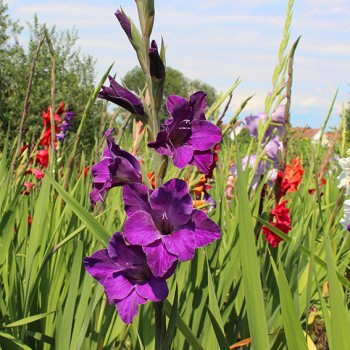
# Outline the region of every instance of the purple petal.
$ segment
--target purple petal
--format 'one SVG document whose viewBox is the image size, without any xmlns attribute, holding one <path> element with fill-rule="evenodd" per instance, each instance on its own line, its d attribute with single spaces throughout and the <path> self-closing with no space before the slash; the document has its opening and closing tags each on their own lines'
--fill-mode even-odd
<svg viewBox="0 0 350 350">
<path fill-rule="evenodd" d="M 140 266 L 142 265 L 146 265 L 146 257 L 141 247 L 137 246 L 130 245 L 126 245 L 124 238 L 120 232 L 116 232 L 111 238 L 108 245 L 108 255 L 117 262 L 117 266 L 115 266 L 115 270 L 119 271 L 127 269 L 131 266 L 136 265 Z"/>
<path fill-rule="evenodd" d="M 258 127 L 260 122 L 264 123 L 266 120 L 266 115 L 267 114 L 263 113 L 256 116 L 249 116 L 245 118 L 247 127 L 251 136 L 258 138 Z"/>
<path fill-rule="evenodd" d="M 195 241 L 195 237 L 192 230 L 185 228 L 180 230 L 169 235 L 163 237 L 163 241 L 165 245 L 167 250 L 178 257 L 180 261 L 185 261 L 193 259 L 196 246 Z"/>
<path fill-rule="evenodd" d="M 192 198 L 188 191 L 188 187 L 185 181 L 176 178 L 170 180 L 154 191 L 151 195 L 149 200 L 152 208 L 152 215 L 158 227 L 162 226 L 162 220 L 169 220 L 169 225 L 176 227 L 186 224 L 190 219 L 193 207 Z"/>
<path fill-rule="evenodd" d="M 285 114 L 284 116 L 285 110 L 285 105 L 280 105 L 272 115 L 272 120 L 274 123 L 285 124 Z"/>
<path fill-rule="evenodd" d="M 127 158 L 117 157 L 109 164 L 108 169 L 109 170 L 112 184 L 112 186 L 117 186 L 122 185 L 126 183 L 138 183 L 142 182 L 142 176 L 140 171 L 139 164 L 136 169 L 135 167 Z"/>
<path fill-rule="evenodd" d="M 97 183 L 103 183 L 110 179 L 110 172 L 108 166 L 111 164 L 112 160 L 111 158 L 106 158 L 104 159 L 103 159 L 92 167 L 91 169 L 91 173 L 94 178 L 94 182 Z"/>
<path fill-rule="evenodd" d="M 165 300 L 168 295 L 168 287 L 165 278 L 156 277 L 150 276 L 148 282 L 143 284 L 139 284 L 135 286 L 135 289 L 138 294 L 142 297 L 153 302 L 159 302 Z"/>
<path fill-rule="evenodd" d="M 105 193 L 102 191 L 97 190 L 99 189 L 94 188 L 90 193 L 90 201 L 93 206 L 95 206 L 98 201 L 99 203 L 99 201 L 103 203 L 104 201 L 103 194 Z"/>
<path fill-rule="evenodd" d="M 177 259 L 175 255 L 172 254 L 167 251 L 164 244 L 161 239 L 148 246 L 143 247 L 143 249 L 146 254 L 148 263 L 153 275 L 157 277 L 161 277 L 167 274 L 168 270 L 172 269 L 173 264 Z"/>
<path fill-rule="evenodd" d="M 167 144 L 168 137 L 168 133 L 167 129 L 162 129 L 164 130 L 159 131 L 156 138 L 156 141 L 148 143 L 148 147 L 150 148 L 154 148 L 158 153 L 167 155 L 168 156 L 173 156 L 173 153 L 169 147 L 168 142 Z"/>
<path fill-rule="evenodd" d="M 83 264 L 88 273 L 94 278 L 98 280 L 102 284 L 108 275 L 114 272 L 116 268 L 115 263 L 110 257 L 107 249 L 97 250 L 92 256 L 83 258 Z"/>
<path fill-rule="evenodd" d="M 192 124 L 192 134 L 190 138 L 186 143 L 191 146 L 194 150 L 203 151 L 210 149 L 217 143 L 221 141 L 222 135 L 221 129 L 216 126 L 212 123 L 204 120 L 195 120 Z"/>
<path fill-rule="evenodd" d="M 113 273 L 108 275 L 104 281 L 103 283 L 104 289 L 108 299 L 109 303 L 112 304 L 117 299 L 123 299 L 127 297 L 134 288 L 134 284 L 132 283 L 125 277 L 119 272 L 115 273 Z"/>
<path fill-rule="evenodd" d="M 102 86 L 102 91 L 99 92 L 98 97 L 107 100 L 116 104 L 124 108 L 133 114 L 138 115 L 144 115 L 144 111 L 142 101 L 135 95 L 120 85 L 110 76 L 109 77 L 110 83 L 110 87 Z"/>
<path fill-rule="evenodd" d="M 152 243 L 156 240 L 162 237 L 160 232 L 158 228 L 154 224 L 152 216 L 148 212 L 140 211 L 136 212 L 127 219 L 124 225 L 124 235 L 127 240 L 130 244 L 134 244 L 144 246 Z"/>
<path fill-rule="evenodd" d="M 202 91 L 198 91 L 191 95 L 189 103 L 192 108 L 193 112 L 193 116 L 192 120 L 205 120 L 205 116 L 204 114 L 207 104 L 207 94 Z"/>
<path fill-rule="evenodd" d="M 134 183 L 135 184 L 126 184 L 123 188 L 123 198 L 124 202 L 125 210 L 128 216 L 130 216 L 136 212 L 140 211 L 151 212 L 151 208 L 148 200 L 149 194 L 149 190 L 146 186 L 142 184 L 138 184 Z"/>
<path fill-rule="evenodd" d="M 193 156 L 193 152 L 194 152 L 193 148 L 189 146 L 182 146 L 174 148 L 173 157 L 173 162 L 176 167 L 181 169 L 185 167 L 191 160 Z"/>
<path fill-rule="evenodd" d="M 210 167 L 213 162 L 213 155 L 211 151 L 207 150 L 208 151 L 194 151 L 194 155 L 193 158 L 189 164 L 195 166 L 202 172 L 207 175 L 209 172 Z"/>
<path fill-rule="evenodd" d="M 120 316 L 124 323 L 131 324 L 135 316 L 137 315 L 138 311 L 138 306 L 147 302 L 147 300 L 143 298 L 136 293 L 136 290 L 131 293 L 125 298 L 121 300 L 116 300 L 115 303 L 116 307 L 118 310 L 119 316 Z"/>
<path fill-rule="evenodd" d="M 194 236 L 195 238 L 195 248 L 203 247 L 220 238 L 221 236 L 221 231 L 219 226 L 215 222 L 208 218 L 208 217 L 204 212 L 200 210 L 195 209 L 193 210 L 192 219 L 195 224 Z"/>
<path fill-rule="evenodd" d="M 265 146 L 265 155 L 270 159 L 275 162 L 277 162 L 279 161 L 278 152 L 283 150 L 282 149 L 283 145 L 278 136 L 274 136 Z"/>
<path fill-rule="evenodd" d="M 69 122 L 73 120 L 71 119 L 73 119 L 75 114 L 74 111 L 69 110 L 65 112 L 65 120 Z"/>
<path fill-rule="evenodd" d="M 175 120 L 177 124 L 178 123 L 188 118 L 191 122 L 192 120 L 192 112 L 188 104 L 188 101 L 183 97 L 175 95 L 171 95 L 167 97 L 166 102 L 166 106 L 169 113 L 174 119 Z"/>
<path fill-rule="evenodd" d="M 125 14 L 125 13 L 119 10 L 117 10 L 115 14 L 120 24 L 127 36 L 128 36 L 129 40 L 132 40 L 132 36 L 130 20 L 129 19 Z"/>
</svg>

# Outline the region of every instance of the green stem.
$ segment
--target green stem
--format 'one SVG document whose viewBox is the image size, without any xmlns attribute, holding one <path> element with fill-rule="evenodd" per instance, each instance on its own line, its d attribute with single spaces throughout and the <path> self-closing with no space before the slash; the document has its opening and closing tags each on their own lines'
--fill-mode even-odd
<svg viewBox="0 0 350 350">
<path fill-rule="evenodd" d="M 155 350 L 161 350 L 163 349 L 163 345 L 166 332 L 166 328 L 165 315 L 163 307 L 163 302 L 158 302 L 160 303 L 153 303 L 154 308 L 155 312 Z"/>
</svg>

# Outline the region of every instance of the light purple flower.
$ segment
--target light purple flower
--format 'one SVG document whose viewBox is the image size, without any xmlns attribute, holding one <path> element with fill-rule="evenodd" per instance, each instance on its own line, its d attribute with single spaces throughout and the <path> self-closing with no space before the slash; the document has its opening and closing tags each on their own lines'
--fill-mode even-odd
<svg viewBox="0 0 350 350">
<path fill-rule="evenodd" d="M 84 266 L 90 275 L 96 279 L 103 287 L 110 304 L 115 304 L 121 318 L 126 323 L 131 324 L 138 311 L 138 306 L 145 303 L 149 300 L 153 302 L 159 302 L 165 300 L 168 294 L 168 287 L 165 279 L 171 276 L 169 274 L 163 277 L 155 277 L 147 264 L 146 256 L 141 247 L 126 244 L 120 232 L 116 232 L 110 239 L 107 249 L 98 250 L 92 256 L 83 258 Z M 173 273 L 175 269 L 173 267 L 169 273 Z"/>
<path fill-rule="evenodd" d="M 165 69 L 165 67 L 161 58 L 159 55 L 158 50 L 157 44 L 156 44 L 155 40 L 152 40 L 150 50 L 149 48 L 150 67 L 150 71 L 151 77 L 153 77 L 159 80 L 160 80 L 164 79 L 166 74 Z"/>
<path fill-rule="evenodd" d="M 60 133 L 56 134 L 57 139 L 62 142 L 65 140 L 66 136 L 66 134 L 64 133 Z"/>
<path fill-rule="evenodd" d="M 266 177 L 266 182 L 268 186 L 273 186 L 277 173 L 276 169 L 273 167 L 271 167 L 271 164 L 267 162 L 266 163 L 262 159 L 257 166 L 251 185 L 252 190 L 256 188 L 264 176 Z M 247 167 L 254 169 L 257 159 L 257 155 L 251 155 L 249 156 L 245 156 L 242 160 L 242 169 L 245 171 Z M 231 173 L 237 178 L 237 165 L 234 165 L 230 170 Z"/>
<path fill-rule="evenodd" d="M 102 160 L 92 167 L 91 171 L 94 178 L 93 185 L 94 189 L 90 194 L 90 199 L 93 206 L 99 201 L 103 202 L 106 194 L 112 187 L 121 186 L 127 183 L 139 183 L 142 181 L 142 177 L 139 164 L 136 158 L 127 152 L 120 149 L 119 145 L 117 145 L 111 135 L 115 129 L 110 129 L 105 133 L 107 144 L 107 146 L 103 154 Z"/>
<path fill-rule="evenodd" d="M 117 10 L 115 14 L 120 24 L 127 36 L 128 36 L 129 40 L 132 40 L 132 36 L 130 20 L 129 19 L 125 14 L 125 13 L 119 10 Z"/>
<path fill-rule="evenodd" d="M 138 97 L 131 92 L 120 85 L 110 76 L 108 76 L 110 83 L 110 87 L 102 86 L 102 91 L 99 92 L 98 97 L 107 100 L 116 104 L 122 107 L 127 110 L 131 113 L 137 116 L 144 116 L 144 110 L 142 102 Z"/>
<path fill-rule="evenodd" d="M 270 136 L 272 135 L 274 129 L 277 129 L 277 134 L 282 135 L 283 130 L 285 122 L 284 113 L 285 105 L 280 105 L 272 115 L 271 122 L 275 124 L 281 124 L 277 126 L 270 125 L 267 130 L 263 138 L 263 142 Z M 245 118 L 247 127 L 249 131 L 251 136 L 258 138 L 258 129 L 259 123 L 266 123 L 267 118 L 265 113 L 261 113 L 255 116 L 249 116 Z"/>
<path fill-rule="evenodd" d="M 278 153 L 282 151 L 283 147 L 283 143 L 279 140 L 279 136 L 277 135 L 270 139 L 270 140 L 265 146 L 264 150 L 267 157 L 275 163 L 277 167 L 279 160 Z"/>
<path fill-rule="evenodd" d="M 124 225 L 124 235 L 127 241 L 131 244 L 141 245 L 143 250 L 146 254 L 148 263 L 152 272 L 156 276 L 164 276 L 171 267 L 174 262 L 191 260 L 194 256 L 195 249 L 207 245 L 220 237 L 220 228 L 201 210 L 193 209 L 192 199 L 185 181 L 178 179 L 172 179 L 156 190 L 150 190 L 145 185 L 137 184 L 125 185 L 123 189 L 123 197 L 128 218 Z"/>
<path fill-rule="evenodd" d="M 210 149 L 222 139 L 222 134 L 220 129 L 210 122 L 206 121 L 204 112 L 207 104 L 206 99 L 206 95 L 202 90 L 191 95 L 189 101 L 180 96 L 172 95 L 167 98 L 166 105 L 169 113 L 172 117 L 162 126 L 162 130 L 157 134 L 156 141 L 149 143 L 148 146 L 155 149 L 158 153 L 173 157 L 174 165 L 179 168 L 183 168 L 188 164 L 195 166 L 205 174 L 208 174 L 210 166 L 213 162 L 213 155 Z"/>
</svg>

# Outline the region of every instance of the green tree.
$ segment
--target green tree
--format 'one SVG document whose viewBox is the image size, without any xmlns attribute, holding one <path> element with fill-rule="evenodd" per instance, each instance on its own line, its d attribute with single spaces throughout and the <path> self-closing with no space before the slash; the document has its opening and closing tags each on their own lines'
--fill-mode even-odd
<svg viewBox="0 0 350 350">
<path fill-rule="evenodd" d="M 20 46 L 16 37 L 22 30 L 18 22 L 12 21 L 7 13 L 7 6 L 0 0 L 0 126 L 0 144 L 4 138 L 4 135 L 9 126 L 11 131 L 10 138 L 14 141 L 17 135 L 20 118 L 23 112 L 24 101 L 27 89 L 30 67 L 39 42 L 47 25 L 38 23 L 37 16 L 29 27 L 30 37 L 27 49 Z M 82 54 L 77 45 L 78 36 L 76 30 L 60 32 L 54 27 L 47 30 L 54 49 L 56 65 L 55 78 L 56 82 L 55 101 L 56 108 L 63 99 L 67 108 L 74 110 L 75 114 L 72 130 L 68 134 L 68 139 L 73 136 L 80 122 L 85 106 L 94 87 L 94 69 L 95 61 L 92 56 Z M 48 45 L 44 42 L 40 50 L 36 65 L 30 98 L 30 106 L 25 124 L 26 134 L 26 142 L 37 141 L 43 127 L 41 114 L 51 103 L 50 87 L 51 83 L 51 63 Z M 97 101 L 90 111 L 85 127 L 89 132 L 84 133 L 84 137 L 82 141 L 82 146 L 90 150 L 95 142 L 95 135 L 99 129 L 102 101 Z"/>
</svg>

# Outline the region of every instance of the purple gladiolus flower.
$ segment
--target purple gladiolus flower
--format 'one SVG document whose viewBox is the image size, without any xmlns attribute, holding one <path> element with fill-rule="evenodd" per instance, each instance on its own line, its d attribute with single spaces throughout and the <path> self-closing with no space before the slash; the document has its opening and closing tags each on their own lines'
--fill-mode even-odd
<svg viewBox="0 0 350 350">
<path fill-rule="evenodd" d="M 116 232 L 109 241 L 108 248 L 97 251 L 91 256 L 83 258 L 83 264 L 90 275 L 96 279 L 103 287 L 110 304 L 115 304 L 121 318 L 125 323 L 131 324 L 138 311 L 138 306 L 145 303 L 149 300 L 153 302 L 159 302 L 165 300 L 168 294 L 168 287 L 165 279 L 171 276 L 155 277 L 147 264 L 146 256 L 141 247 L 126 244 L 120 232 Z M 175 272 L 173 267 L 171 272 Z"/>
<path fill-rule="evenodd" d="M 265 146 L 265 155 L 270 159 L 277 165 L 279 161 L 278 152 L 283 150 L 283 143 L 279 140 L 279 136 L 275 135 Z"/>
<path fill-rule="evenodd" d="M 280 105 L 272 115 L 271 123 L 280 124 L 279 126 L 270 125 L 267 130 L 263 138 L 263 142 L 270 136 L 271 136 L 274 129 L 277 129 L 278 134 L 282 134 L 285 122 L 284 113 L 285 105 Z M 258 129 L 259 123 L 266 123 L 267 118 L 265 113 L 261 113 L 256 116 L 249 116 L 245 118 L 247 127 L 249 131 L 251 136 L 258 138 Z"/>
<path fill-rule="evenodd" d="M 62 133 L 66 133 L 71 127 L 71 123 L 67 121 L 64 122 L 60 124 L 60 129 Z"/>
<path fill-rule="evenodd" d="M 74 117 L 75 114 L 74 111 L 68 110 L 70 111 L 66 111 L 65 114 L 65 121 L 70 122 L 71 122 Z"/>
<path fill-rule="evenodd" d="M 151 190 L 141 184 L 128 184 L 123 187 L 123 197 L 128 218 L 124 225 L 124 236 L 130 244 L 140 245 L 147 256 L 147 261 L 154 276 L 164 276 L 174 263 L 179 260 L 184 261 L 191 260 L 194 256 L 195 249 L 207 245 L 220 237 L 220 228 L 201 210 L 193 209 L 192 199 L 185 181 L 178 179 L 172 179 L 156 190 Z"/>
<path fill-rule="evenodd" d="M 56 135 L 57 139 L 62 142 L 63 141 L 65 140 L 66 136 L 66 134 L 64 133 L 59 133 L 57 134 Z"/>
<path fill-rule="evenodd" d="M 208 174 L 210 165 L 213 163 L 213 155 L 210 149 L 222 139 L 222 134 L 220 129 L 210 122 L 206 121 L 204 112 L 206 107 L 206 95 L 202 90 L 191 95 L 189 101 L 180 96 L 172 95 L 167 98 L 166 104 L 168 111 L 172 117 L 162 126 L 162 130 L 157 134 L 156 141 L 149 143 L 148 146 L 155 149 L 158 153 L 173 157 L 174 165 L 179 168 L 183 168 L 188 164 L 195 166 L 205 174 Z"/>
<path fill-rule="evenodd" d="M 142 177 L 139 164 L 136 158 L 127 152 L 120 149 L 119 145 L 117 145 L 111 135 L 114 129 L 110 129 L 105 134 L 107 142 L 107 146 L 103 154 L 102 160 L 92 167 L 91 171 L 94 178 L 93 185 L 94 189 L 90 194 L 90 199 L 93 206 L 99 201 L 103 202 L 106 194 L 112 187 L 121 186 L 127 183 L 139 183 L 142 181 Z"/>
<path fill-rule="evenodd" d="M 164 79 L 165 77 L 166 72 L 165 71 L 165 67 L 162 60 L 159 55 L 158 50 L 157 43 L 153 40 L 152 39 L 150 50 L 149 48 L 150 68 L 150 73 L 152 77 L 154 77 L 159 80 Z"/>
<path fill-rule="evenodd" d="M 144 117 L 144 110 L 142 102 L 138 97 L 131 92 L 120 85 L 110 76 L 108 76 L 110 83 L 110 87 L 102 86 L 102 91 L 99 92 L 98 97 L 107 100 L 116 104 L 122 107 L 127 110 L 134 115 Z"/>
<path fill-rule="evenodd" d="M 129 40 L 132 40 L 132 36 L 130 20 L 129 19 L 125 14 L 125 13 L 119 10 L 117 10 L 115 14 L 120 24 L 127 36 L 128 36 Z"/>
</svg>

